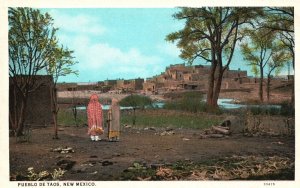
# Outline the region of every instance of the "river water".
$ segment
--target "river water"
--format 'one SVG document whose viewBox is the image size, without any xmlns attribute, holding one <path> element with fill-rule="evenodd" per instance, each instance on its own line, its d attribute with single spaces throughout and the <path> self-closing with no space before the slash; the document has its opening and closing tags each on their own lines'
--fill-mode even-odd
<svg viewBox="0 0 300 188">
<path fill-rule="evenodd" d="M 254 107 L 271 108 L 276 108 L 280 109 L 282 107 L 279 105 L 265 105 L 267 104 L 259 105 L 252 105 L 242 104 L 238 104 L 234 103 L 234 99 L 220 99 L 218 100 L 218 104 L 221 108 L 222 107 L 226 109 L 236 109 L 241 108 Z"/>
<path fill-rule="evenodd" d="M 279 105 L 252 105 L 240 104 L 236 104 L 234 103 L 234 99 L 218 99 L 218 105 L 223 108 L 228 109 L 236 109 L 240 108 L 255 107 L 272 108 L 276 108 L 280 109 L 282 107 Z M 157 108 L 163 108 L 163 107 L 165 103 L 163 102 L 157 102 L 153 103 L 153 106 Z M 111 105 L 102 105 L 102 109 L 104 110 L 108 110 L 110 106 Z M 132 109 L 132 107 L 125 107 L 121 106 L 120 108 L 121 110 Z M 79 110 L 84 110 L 87 108 L 84 106 L 80 106 L 76 108 Z"/>
</svg>

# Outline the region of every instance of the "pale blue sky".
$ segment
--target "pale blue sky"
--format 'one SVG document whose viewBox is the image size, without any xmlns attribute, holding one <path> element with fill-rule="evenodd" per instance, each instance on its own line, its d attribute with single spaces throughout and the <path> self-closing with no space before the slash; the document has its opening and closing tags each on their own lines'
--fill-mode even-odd
<svg viewBox="0 0 300 188">
<path fill-rule="evenodd" d="M 175 8 L 164 8 L 156 9 L 144 8 L 133 9 L 117 8 L 107 9 L 42 9 L 48 12 L 54 19 L 54 26 L 59 28 L 57 36 L 63 45 L 74 51 L 74 55 L 79 63 L 73 68 L 79 71 L 79 77 L 69 75 L 65 77 L 61 77 L 60 82 L 90 82 L 100 81 L 108 79 L 120 79 L 118 78 L 130 79 L 139 77 L 144 78 L 153 76 L 159 74 L 165 70 L 166 66 L 173 64 L 183 63 L 184 61 L 178 57 L 180 53 L 175 44 L 165 41 L 165 35 L 183 28 L 184 23 L 174 19 L 172 15 L 179 10 Z M 230 69 L 239 69 L 248 70 L 248 75 L 250 69 L 246 65 L 238 49 L 234 55 Z"/>
</svg>

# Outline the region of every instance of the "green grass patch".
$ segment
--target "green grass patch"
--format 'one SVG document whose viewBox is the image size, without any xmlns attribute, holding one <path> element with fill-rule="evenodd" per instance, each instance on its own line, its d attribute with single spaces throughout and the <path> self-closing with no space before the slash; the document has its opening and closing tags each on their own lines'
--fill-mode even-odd
<svg viewBox="0 0 300 188">
<path fill-rule="evenodd" d="M 207 114 L 193 113 L 188 113 L 172 111 L 164 110 L 149 110 L 147 111 L 138 111 L 136 115 L 137 115 L 136 122 L 136 127 L 166 127 L 181 128 L 204 129 L 217 124 L 221 122 L 222 118 L 221 116 L 211 116 Z M 132 124 L 132 120 L 133 116 L 132 114 L 122 114 L 121 119 L 121 123 L 124 124 Z"/>
<path fill-rule="evenodd" d="M 219 124 L 222 120 L 223 116 L 212 115 L 205 113 L 192 113 L 176 111 L 172 110 L 156 109 L 151 109 L 147 110 L 137 110 L 136 115 L 136 121 L 135 128 L 153 127 L 157 127 L 164 128 L 168 127 L 173 128 L 182 128 L 203 129 L 207 128 L 213 125 Z M 70 109 L 61 109 L 58 114 L 58 124 L 64 126 L 74 126 L 76 125 L 72 110 Z M 121 125 L 127 124 L 132 125 L 133 114 L 131 110 L 121 111 Z M 77 110 L 77 125 L 81 126 L 82 125 L 87 124 L 87 116 L 85 110 Z M 107 117 L 107 111 L 104 111 L 104 122 Z"/>
<path fill-rule="evenodd" d="M 66 126 L 71 126 L 76 125 L 76 122 L 73 114 L 72 109 L 60 109 L 58 113 L 58 124 L 61 125 Z M 87 124 L 87 115 L 85 110 L 77 110 L 77 125 L 80 125 Z"/>
</svg>

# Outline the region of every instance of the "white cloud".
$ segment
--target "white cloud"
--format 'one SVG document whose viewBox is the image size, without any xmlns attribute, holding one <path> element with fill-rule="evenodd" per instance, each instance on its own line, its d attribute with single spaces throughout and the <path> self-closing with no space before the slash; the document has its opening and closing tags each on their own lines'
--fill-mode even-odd
<svg viewBox="0 0 300 188">
<path fill-rule="evenodd" d="M 167 42 L 157 45 L 157 49 L 162 53 L 163 53 L 172 57 L 178 57 L 180 54 L 180 50 L 176 45 L 176 44 L 168 42 Z"/>
<path fill-rule="evenodd" d="M 138 48 L 132 47 L 125 50 L 121 48 L 106 42 L 98 42 L 94 39 L 103 34 L 109 29 L 107 27 L 103 26 L 98 18 L 87 15 L 77 14 L 79 15 L 72 16 L 59 10 L 50 10 L 49 13 L 54 19 L 54 26 L 59 28 L 57 36 L 61 44 L 68 47 L 70 50 L 74 50 L 74 56 L 79 63 L 74 66 L 74 69 L 79 70 L 79 77 L 70 76 L 70 79 L 74 79 L 74 81 L 97 81 L 107 79 L 111 79 L 122 78 L 127 79 L 140 77 L 143 78 L 149 77 L 157 74 L 164 70 L 165 66 L 162 59 L 158 56 L 154 55 L 147 55 L 141 52 Z M 163 53 L 168 53 L 170 54 L 173 49 L 166 49 L 169 47 L 163 47 Z M 69 78 L 64 78 L 60 80 L 69 80 Z"/>
<path fill-rule="evenodd" d="M 74 55 L 79 63 L 75 66 L 79 71 L 79 79 L 88 80 L 98 80 L 122 78 L 126 79 L 139 77 L 144 78 L 152 76 L 157 74 L 164 70 L 165 65 L 163 65 L 163 61 L 160 57 L 152 55 L 146 55 L 142 53 L 139 49 L 135 48 L 131 48 L 127 50 L 122 50 L 109 44 L 105 43 L 95 43 L 87 36 L 78 36 L 74 38 L 66 35 L 62 37 L 64 42 L 68 45 L 69 49 L 75 49 Z"/>
<path fill-rule="evenodd" d="M 106 27 L 102 25 L 100 20 L 97 18 L 92 16 L 80 14 L 73 16 L 60 12 L 62 11 L 56 10 L 50 10 L 49 13 L 52 17 L 54 20 L 54 27 L 56 27 L 60 30 L 64 32 L 73 33 L 85 34 L 96 35 L 101 35 L 107 31 Z"/>
</svg>

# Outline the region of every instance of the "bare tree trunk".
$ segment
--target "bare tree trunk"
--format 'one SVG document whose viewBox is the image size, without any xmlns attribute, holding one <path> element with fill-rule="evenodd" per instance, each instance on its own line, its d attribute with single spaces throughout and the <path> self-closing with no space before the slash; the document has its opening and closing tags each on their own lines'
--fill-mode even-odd
<svg viewBox="0 0 300 188">
<path fill-rule="evenodd" d="M 57 118 L 57 115 L 58 114 L 54 113 L 51 115 L 53 116 L 54 126 L 54 134 L 53 139 L 59 139 L 58 134 Z"/>
<path fill-rule="evenodd" d="M 270 87 L 271 77 L 272 76 L 268 75 L 267 80 L 267 100 L 269 103 L 270 99 Z"/>
<path fill-rule="evenodd" d="M 214 62 L 212 62 L 209 76 L 208 84 L 207 99 L 207 103 L 208 107 L 213 107 L 213 103 L 214 89 L 215 75 L 216 67 L 216 63 Z"/>
<path fill-rule="evenodd" d="M 133 122 L 133 125 L 135 125 L 136 121 L 136 111 L 135 113 L 136 110 L 134 106 L 133 109 L 133 120 L 132 118 Z"/>
<path fill-rule="evenodd" d="M 18 115 L 17 100 L 17 96 L 16 87 L 13 83 L 10 87 L 13 87 L 13 108 L 12 112 L 10 109 L 9 116 L 10 122 L 12 130 L 16 131 L 16 130 L 18 126 Z"/>
<path fill-rule="evenodd" d="M 263 67 L 264 66 L 260 65 L 260 75 L 259 90 L 259 94 L 260 102 L 263 102 L 263 77 L 264 79 L 263 74 Z"/>
<path fill-rule="evenodd" d="M 217 73 L 216 84 L 215 82 L 214 93 L 213 97 L 212 106 L 215 110 L 218 106 L 217 102 L 218 102 L 219 95 L 221 88 L 223 76 L 222 63 L 223 62 L 219 62 L 218 64 Z"/>
<path fill-rule="evenodd" d="M 23 96 L 21 100 L 20 116 L 19 117 L 17 125 L 18 125 L 16 131 L 16 135 L 17 137 L 22 136 L 24 127 L 25 118 L 27 103 L 27 96 Z"/>
<path fill-rule="evenodd" d="M 295 68 L 294 70 L 295 59 L 294 52 L 293 54 L 293 59 L 292 63 L 294 72 L 294 76 L 292 80 L 292 89 L 291 100 L 291 104 L 294 109 L 295 107 L 295 90 L 294 86 L 295 82 Z"/>
<path fill-rule="evenodd" d="M 58 109 L 57 104 L 57 100 L 56 89 L 55 84 L 51 84 L 50 90 L 51 98 L 51 102 L 52 114 L 54 126 L 54 134 L 53 139 L 57 139 L 59 138 L 58 136 L 58 132 L 57 117 Z"/>
<path fill-rule="evenodd" d="M 292 89 L 291 102 L 292 107 L 295 108 L 295 93 L 294 84 L 294 80 L 293 78 L 292 85 Z"/>
</svg>

